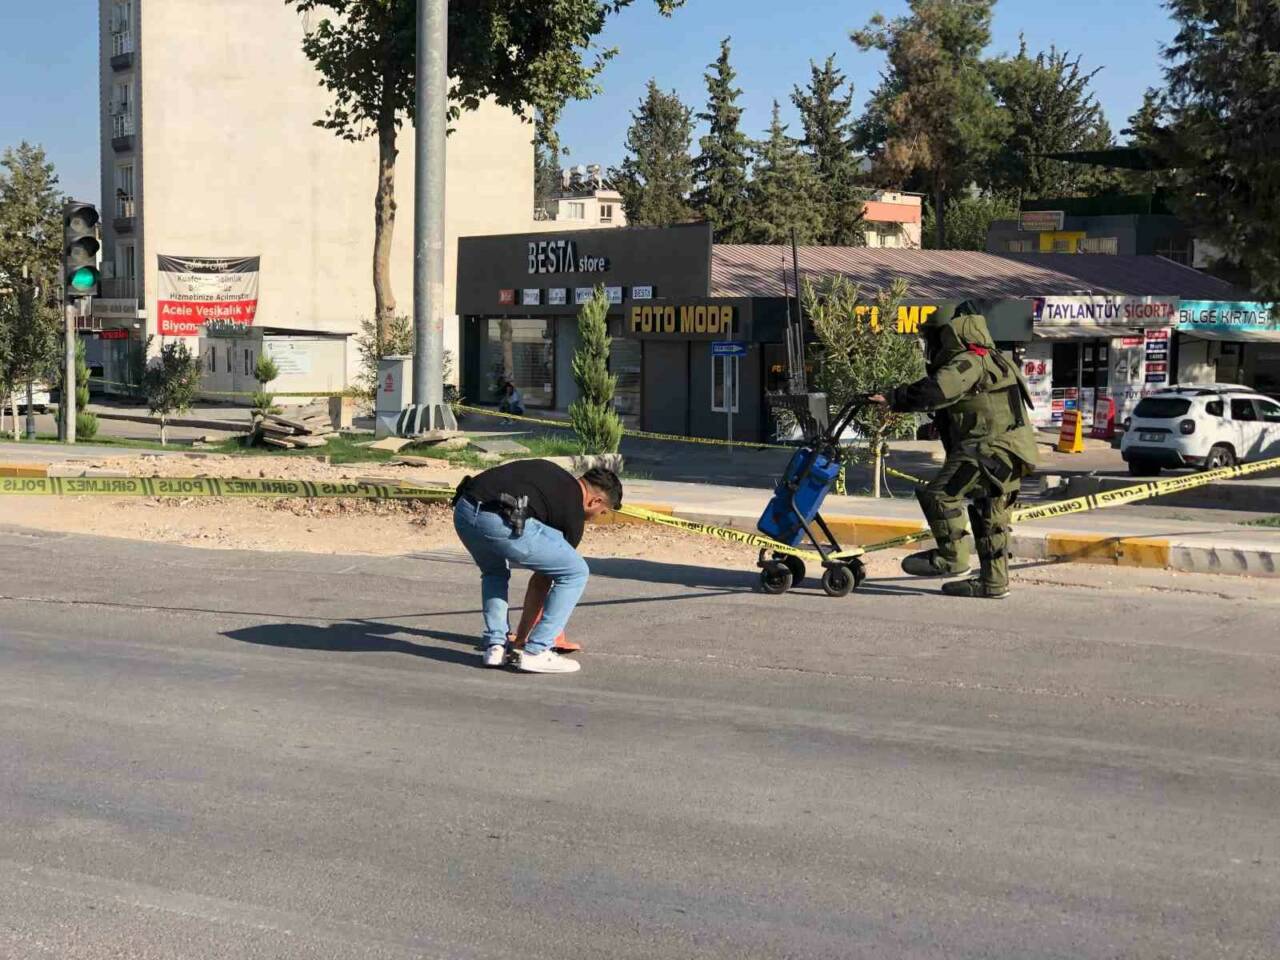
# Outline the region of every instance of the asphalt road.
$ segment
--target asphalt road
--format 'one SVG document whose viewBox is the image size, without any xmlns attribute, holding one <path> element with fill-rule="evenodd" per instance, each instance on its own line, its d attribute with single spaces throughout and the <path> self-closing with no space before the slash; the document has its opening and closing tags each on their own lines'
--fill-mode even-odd
<svg viewBox="0 0 1280 960">
<path fill-rule="evenodd" d="M 472 568 L 450 554 L 402 559 L 230 553 L 9 531 L 0 544 L 0 958 L 75 960 L 107 958 L 645 958 L 1275 958 L 1280 951 L 1280 598 L 1268 583 L 1105 571 L 1032 569 L 1006 604 L 948 600 L 898 580 L 883 580 L 842 601 L 803 591 L 776 598 L 751 593 L 742 575 L 640 562 L 601 561 L 571 634 L 588 645 L 582 674 L 535 678 L 480 669 L 472 647 L 478 592 Z"/>
</svg>

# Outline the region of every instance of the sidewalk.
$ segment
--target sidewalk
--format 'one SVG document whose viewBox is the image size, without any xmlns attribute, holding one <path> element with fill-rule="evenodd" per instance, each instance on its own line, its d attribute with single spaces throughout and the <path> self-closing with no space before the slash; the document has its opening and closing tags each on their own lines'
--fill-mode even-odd
<svg viewBox="0 0 1280 960">
<path fill-rule="evenodd" d="M 1014 525 L 1010 551 L 1016 558 L 1053 562 L 1077 562 L 1162 568 L 1188 572 L 1280 578 L 1280 528 L 1239 525 L 1239 515 L 1228 512 L 1206 518 L 1204 510 L 1193 520 L 1154 518 L 1131 507 L 1120 507 Z M 632 481 L 626 484 L 628 502 L 682 518 L 752 532 L 770 494 L 752 489 L 704 485 Z M 837 537 L 862 546 L 924 529 L 915 497 L 881 498 L 831 496 L 825 502 L 823 515 Z"/>
</svg>

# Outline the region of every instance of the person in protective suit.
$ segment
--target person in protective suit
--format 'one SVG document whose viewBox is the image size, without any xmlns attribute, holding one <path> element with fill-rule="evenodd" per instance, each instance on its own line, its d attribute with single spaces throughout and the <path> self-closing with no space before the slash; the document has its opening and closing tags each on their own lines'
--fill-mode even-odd
<svg viewBox="0 0 1280 960">
<path fill-rule="evenodd" d="M 895 411 L 931 413 L 947 455 L 944 464 L 932 481 L 917 489 L 917 496 L 937 546 L 907 557 L 901 566 L 907 574 L 929 577 L 960 577 L 970 572 L 969 546 L 966 540 L 965 499 L 980 563 L 980 577 L 944 583 L 943 592 L 952 596 L 1002 599 L 1008 595 L 1008 545 L 1011 515 L 1023 478 L 1033 473 L 1037 458 L 1035 437 L 1028 411 L 1032 403 L 1020 370 L 996 348 L 985 321 L 972 302 L 965 302 L 951 319 L 927 321 L 922 327 L 926 348 L 926 378 L 888 391 L 884 399 Z"/>
</svg>

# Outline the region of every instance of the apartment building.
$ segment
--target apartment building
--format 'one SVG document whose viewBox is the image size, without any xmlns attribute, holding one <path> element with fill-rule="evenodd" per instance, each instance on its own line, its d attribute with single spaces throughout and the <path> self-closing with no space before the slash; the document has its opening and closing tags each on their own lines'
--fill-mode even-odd
<svg viewBox="0 0 1280 960">
<path fill-rule="evenodd" d="M 101 160 L 104 290 L 94 307 L 95 323 L 112 332 L 102 337 L 101 360 L 107 380 L 124 380 L 147 336 L 185 335 L 217 365 L 233 365 L 201 327 L 162 324 L 158 309 L 162 262 L 257 265 L 254 306 L 238 322 L 252 321 L 260 345 L 263 333 L 292 340 L 294 378 L 313 379 L 317 390 L 345 385 L 354 371 L 355 349 L 334 352 L 331 341 L 352 336 L 373 312 L 372 267 L 377 141 L 349 143 L 314 125 L 332 100 L 300 48 L 320 14 L 301 14 L 277 0 L 100 0 L 101 84 Z M 488 103 L 457 122 L 448 147 L 446 310 L 453 315 L 458 236 L 529 230 L 533 220 L 533 127 L 510 111 Z M 414 148 L 411 127 L 402 129 L 397 169 L 398 216 L 392 260 L 393 283 L 400 313 L 411 313 Z M 446 347 L 457 353 L 457 322 L 446 327 Z M 301 359 L 310 340 L 319 344 L 312 360 Z M 234 370 L 251 369 L 250 358 L 237 356 Z"/>
<path fill-rule="evenodd" d="M 569 167 L 561 171 L 561 182 L 559 190 L 545 201 L 544 205 L 537 211 L 536 217 L 540 222 L 561 224 L 554 229 L 576 229 L 626 227 L 627 221 L 622 196 L 605 178 L 599 164 Z"/>
</svg>

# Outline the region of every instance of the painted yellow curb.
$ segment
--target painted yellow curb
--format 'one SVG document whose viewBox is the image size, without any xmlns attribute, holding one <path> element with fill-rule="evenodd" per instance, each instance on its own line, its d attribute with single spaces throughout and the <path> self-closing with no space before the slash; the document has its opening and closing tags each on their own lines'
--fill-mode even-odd
<svg viewBox="0 0 1280 960">
<path fill-rule="evenodd" d="M 1171 547 L 1168 540 L 1160 539 L 1110 537 L 1104 535 L 1087 534 L 1051 533 L 1045 537 L 1045 558 L 1073 562 L 1140 567 L 1165 568 L 1169 567 Z"/>
<path fill-rule="evenodd" d="M 33 464 L 0 464 L 0 477 L 37 478 L 46 478 L 48 474 L 48 466 Z"/>
<path fill-rule="evenodd" d="M 852 545 L 863 546 L 915 533 L 924 529 L 923 523 L 913 521 L 891 520 L 852 516 L 825 516 L 824 519 L 839 541 Z"/>
</svg>

